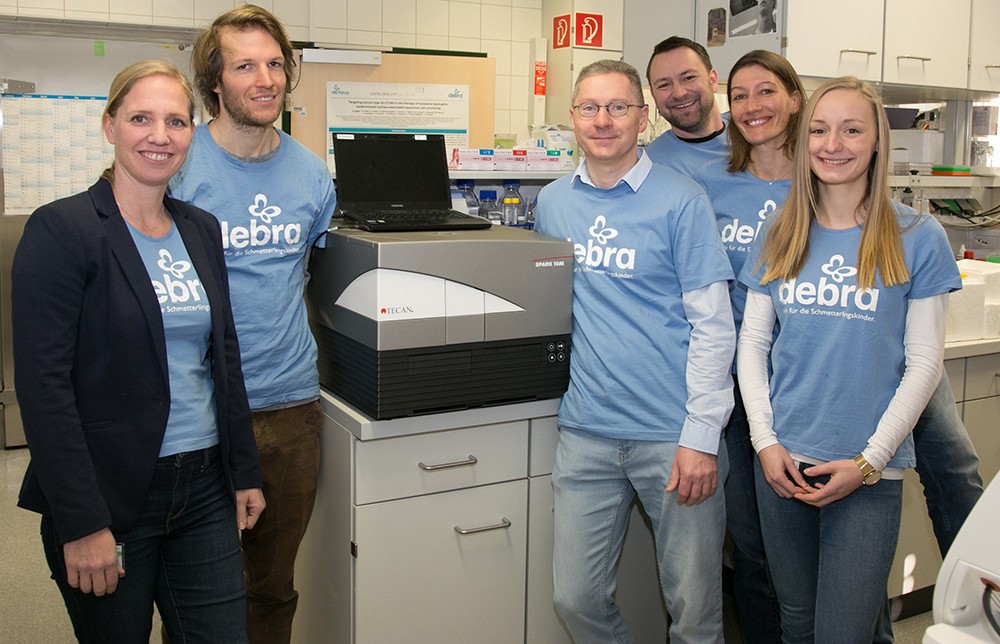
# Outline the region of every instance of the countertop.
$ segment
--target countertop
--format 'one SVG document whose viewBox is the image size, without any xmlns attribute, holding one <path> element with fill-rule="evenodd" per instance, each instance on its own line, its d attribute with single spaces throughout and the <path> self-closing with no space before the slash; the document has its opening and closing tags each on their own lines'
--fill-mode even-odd
<svg viewBox="0 0 1000 644">
<path fill-rule="evenodd" d="M 387 420 L 375 420 L 337 397 L 326 389 L 322 389 L 320 401 L 324 412 L 336 423 L 362 441 L 416 434 L 452 429 L 538 418 L 557 415 L 559 399 L 550 399 L 488 407 L 483 407 L 428 415 L 405 417 Z"/>
<path fill-rule="evenodd" d="M 1000 338 L 989 338 L 976 340 L 956 342 L 946 342 L 944 360 L 972 357 L 996 353 L 1000 353 Z"/>
<path fill-rule="evenodd" d="M 375 420 L 338 398 L 324 388 L 321 392 L 321 402 L 324 412 L 335 422 L 360 440 L 370 440 L 521 420 L 554 416 L 558 410 L 559 398 L 490 407 L 483 407 L 430 415 L 406 417 L 387 420 Z M 1000 353 L 1000 338 L 957 342 L 947 342 L 945 346 L 945 360 L 958 359 Z"/>
</svg>

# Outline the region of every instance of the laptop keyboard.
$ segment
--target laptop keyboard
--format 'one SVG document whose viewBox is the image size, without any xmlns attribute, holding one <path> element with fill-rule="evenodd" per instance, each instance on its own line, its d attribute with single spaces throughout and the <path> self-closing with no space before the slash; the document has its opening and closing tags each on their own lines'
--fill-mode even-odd
<svg viewBox="0 0 1000 644">
<path fill-rule="evenodd" d="M 365 219 L 370 220 L 395 221 L 399 222 L 410 221 L 443 221 L 454 217 L 456 214 L 449 211 L 431 210 L 383 210 L 381 211 L 370 211 L 362 213 Z"/>
</svg>

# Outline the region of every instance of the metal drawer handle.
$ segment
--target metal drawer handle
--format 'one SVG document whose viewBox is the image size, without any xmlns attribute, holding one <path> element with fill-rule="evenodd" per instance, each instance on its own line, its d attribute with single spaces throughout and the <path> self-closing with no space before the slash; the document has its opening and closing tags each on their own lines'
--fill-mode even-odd
<svg viewBox="0 0 1000 644">
<path fill-rule="evenodd" d="M 902 59 L 906 59 L 915 60 L 923 62 L 929 62 L 933 59 L 929 57 L 916 56 L 912 55 L 901 55 L 897 56 L 897 60 Z"/>
<path fill-rule="evenodd" d="M 986 70 L 987 69 L 1000 69 L 1000 64 L 989 64 L 985 65 Z"/>
<path fill-rule="evenodd" d="M 854 53 L 863 54 L 868 56 L 872 56 L 877 55 L 878 52 L 870 50 L 866 50 L 847 48 L 849 49 L 841 49 L 839 53 Z"/>
<path fill-rule="evenodd" d="M 468 459 L 460 461 L 431 465 L 427 465 L 422 462 L 418 462 L 418 466 L 425 471 L 433 471 L 464 466 L 474 465 L 478 463 L 478 459 L 474 455 L 469 455 Z"/>
<path fill-rule="evenodd" d="M 462 528 L 456 524 L 453 529 L 458 533 L 464 535 L 508 528 L 512 525 L 510 520 L 505 517 L 501 517 L 501 522 L 497 524 L 473 528 Z"/>
</svg>

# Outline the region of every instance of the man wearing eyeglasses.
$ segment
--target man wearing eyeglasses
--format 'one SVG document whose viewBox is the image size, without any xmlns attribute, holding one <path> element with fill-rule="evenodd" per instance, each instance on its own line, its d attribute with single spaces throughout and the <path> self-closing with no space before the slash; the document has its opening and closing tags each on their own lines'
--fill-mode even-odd
<svg viewBox="0 0 1000 644">
<path fill-rule="evenodd" d="M 632 642 L 614 597 L 617 564 L 633 500 L 639 500 L 653 523 L 662 592 L 672 620 L 670 635 L 672 642 L 722 643 L 721 555 L 724 532 L 724 498 L 717 490 L 728 468 L 721 430 L 733 406 L 730 368 L 736 341 L 726 282 L 732 277 L 707 197 L 694 182 L 670 169 L 654 165 L 636 143 L 648 120 L 639 75 L 630 64 L 605 59 L 584 67 L 575 84 L 570 119 L 584 159 L 575 173 L 546 186 L 539 194 L 535 230 L 574 243 L 575 263 L 570 384 L 559 408 L 560 436 L 552 479 L 555 497 L 554 583 L 556 607 L 576 642 Z"/>
</svg>

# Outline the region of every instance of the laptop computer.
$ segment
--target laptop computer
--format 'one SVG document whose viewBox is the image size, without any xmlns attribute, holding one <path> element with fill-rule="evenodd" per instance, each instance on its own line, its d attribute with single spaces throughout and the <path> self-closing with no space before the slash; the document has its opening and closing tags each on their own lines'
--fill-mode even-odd
<svg viewBox="0 0 1000 644">
<path fill-rule="evenodd" d="M 373 232 L 429 231 L 490 228 L 489 220 L 451 209 L 452 205 L 444 135 L 429 134 L 336 133 L 333 138 L 338 206 L 343 217 L 353 222 L 359 228 Z"/>
</svg>

